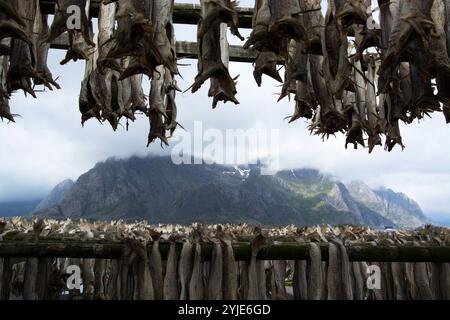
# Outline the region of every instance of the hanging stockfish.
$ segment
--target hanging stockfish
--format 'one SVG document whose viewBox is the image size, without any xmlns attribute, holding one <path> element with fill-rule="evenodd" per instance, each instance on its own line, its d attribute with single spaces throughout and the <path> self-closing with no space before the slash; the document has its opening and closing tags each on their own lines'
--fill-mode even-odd
<svg viewBox="0 0 450 320">
<path fill-rule="evenodd" d="M 62 29 L 67 28 L 69 24 L 73 24 L 67 32 L 69 45 L 65 58 L 59 64 L 64 65 L 71 61 L 88 60 L 95 49 L 96 44 L 93 40 L 93 27 L 91 21 L 88 20 L 90 8 L 90 0 L 79 1 L 67 0 L 65 2 L 61 2 L 61 5 L 56 4 L 56 10 L 55 17 L 49 31 L 47 38 L 47 42 L 50 43 L 62 34 Z M 69 7 L 72 9 L 69 11 L 70 15 L 77 12 L 72 10 L 80 10 L 80 25 L 81 29 L 75 29 L 79 25 L 75 25 L 77 22 L 65 16 Z M 62 25 L 63 22 L 65 26 Z"/>
<path fill-rule="evenodd" d="M 380 265 L 382 265 L 382 273 L 383 273 L 382 277 L 385 284 L 385 288 L 386 288 L 385 292 L 385 296 L 383 300 L 393 300 L 395 291 L 394 290 L 394 283 L 392 271 L 392 267 L 391 263 L 384 262 Z"/>
<path fill-rule="evenodd" d="M 130 242 L 126 242 L 123 248 L 122 255 L 120 262 L 120 300 L 133 300 L 134 296 L 134 278 L 132 274 L 132 264 L 135 259 L 137 254 L 134 250 Z"/>
<path fill-rule="evenodd" d="M 348 147 L 348 144 L 353 144 L 355 149 L 360 145 L 365 148 L 365 143 L 363 135 L 363 131 L 366 124 L 366 84 L 363 77 L 363 72 L 361 62 L 351 58 L 351 63 L 353 64 L 352 79 L 355 93 L 350 92 L 346 92 L 346 97 L 348 100 L 348 106 L 344 106 L 347 110 L 349 121 L 349 129 L 347 133 L 346 148 Z"/>
<path fill-rule="evenodd" d="M 4 43 L 11 38 L 18 39 L 23 41 L 32 46 L 29 34 L 27 32 L 27 28 L 29 24 L 25 23 L 24 16 L 22 16 L 22 12 L 17 11 L 16 4 L 8 0 L 0 0 L 0 56 L 5 55 L 11 55 L 11 47 L 9 43 Z"/>
<path fill-rule="evenodd" d="M 146 99 L 142 86 L 143 76 L 144 75 L 140 74 L 139 75 L 135 75 L 130 78 L 131 84 L 131 100 L 132 104 L 131 107 L 133 114 L 137 112 L 146 113 L 147 111 Z"/>
<path fill-rule="evenodd" d="M 155 296 L 152 279 L 152 275 L 150 270 L 148 257 L 147 244 L 144 242 L 139 241 L 135 241 L 133 244 L 133 249 L 137 252 L 136 259 L 133 264 L 134 282 L 135 282 L 134 289 L 135 291 L 133 296 L 134 300 L 154 300 Z"/>
<path fill-rule="evenodd" d="M 155 232 L 152 234 L 153 242 L 151 246 L 151 250 L 149 253 L 149 265 L 153 287 L 154 292 L 154 296 L 156 300 L 164 300 L 164 283 L 163 270 L 162 259 L 159 247 L 160 238 L 161 234 Z"/>
<path fill-rule="evenodd" d="M 376 74 L 375 76 L 376 70 L 375 59 L 373 55 L 370 55 L 367 64 L 367 69 L 368 67 L 365 95 L 365 102 L 367 109 L 367 122 L 366 129 L 369 139 L 368 138 L 369 153 L 372 153 L 376 145 L 382 146 L 382 141 L 380 136 L 381 130 L 379 123 L 379 112 L 377 104 L 375 82 Z"/>
<path fill-rule="evenodd" d="M 414 266 L 414 279 L 417 286 L 418 294 L 417 298 L 420 300 L 433 300 L 434 298 L 433 293 L 430 287 L 430 284 L 427 271 L 427 264 L 425 263 L 415 263 Z"/>
<path fill-rule="evenodd" d="M 85 73 L 84 78 L 81 84 L 81 88 L 79 98 L 79 108 L 81 115 L 81 120 L 82 126 L 86 122 L 92 118 L 97 118 L 100 122 L 101 118 L 101 105 L 98 105 L 96 100 L 94 96 L 95 87 L 94 76 L 94 71 L 97 65 L 97 61 L 98 55 L 93 53 L 86 62 L 85 69 Z"/>
<path fill-rule="evenodd" d="M 178 263 L 179 253 L 177 249 L 177 237 L 172 236 L 170 239 L 170 245 L 165 274 L 164 281 L 164 300 L 179 300 L 178 291 L 178 272 L 177 274 L 178 267 Z"/>
<path fill-rule="evenodd" d="M 177 108 L 175 100 L 176 91 L 181 91 L 178 87 L 174 77 L 178 72 L 176 60 L 175 39 L 173 23 L 172 17 L 174 4 L 173 0 L 155 1 L 151 10 L 152 14 L 152 23 L 157 29 L 153 40 L 164 60 L 159 65 L 155 67 L 151 84 L 150 99 L 149 103 L 150 105 L 149 110 L 146 112 L 150 122 L 150 132 L 148 138 L 148 146 L 158 138 L 162 144 L 168 145 L 168 133 L 171 137 L 178 125 L 177 120 Z"/>
<path fill-rule="evenodd" d="M 38 258 L 27 258 L 25 264 L 24 273 L 23 296 L 24 300 L 38 300 L 37 290 L 38 268 Z"/>
<path fill-rule="evenodd" d="M 10 258 L 8 257 L 2 259 L 2 270 L 1 277 L 2 275 L 1 285 L 0 300 L 9 300 L 11 290 L 10 286 L 12 275 L 12 263 Z"/>
<path fill-rule="evenodd" d="M 409 300 L 417 300 L 418 298 L 418 289 L 415 281 L 414 272 L 414 263 L 405 263 L 403 264 L 406 286 L 406 299 Z"/>
<path fill-rule="evenodd" d="M 23 294 L 24 294 L 23 290 L 24 282 L 24 276 L 25 262 L 19 262 L 21 263 L 17 263 L 12 266 L 12 274 L 10 286 L 11 287 L 10 291 L 10 295 L 9 299 L 12 300 L 22 300 L 24 299 Z"/>
<path fill-rule="evenodd" d="M 432 19 L 436 26 L 435 28 L 441 33 L 443 32 L 443 35 L 439 35 L 445 37 L 446 42 L 447 56 L 450 56 L 450 0 L 445 0 L 443 1 L 434 1 L 432 12 Z M 447 123 L 450 124 L 450 76 L 446 74 L 438 73 L 436 78 L 436 82 L 438 91 L 438 96 L 439 100 L 443 103 L 443 112 Z"/>
<path fill-rule="evenodd" d="M 232 236 L 230 233 L 223 231 L 221 227 L 218 230 L 218 237 L 221 242 L 223 246 L 223 277 L 222 281 L 223 291 L 223 300 L 237 300 L 238 288 L 238 268 L 235 260 L 234 251 L 232 245 Z"/>
<path fill-rule="evenodd" d="M 57 38 L 65 32 L 67 32 L 69 37 L 69 44 L 70 48 L 62 64 L 66 63 L 70 60 L 87 59 L 86 50 L 90 47 L 94 47 L 95 45 L 91 38 L 92 34 L 89 18 L 89 12 L 90 0 L 58 0 L 56 6 L 54 19 L 47 36 L 47 42 L 51 43 Z M 74 16 L 72 16 L 75 12 L 79 21 L 79 25 Z"/>
<path fill-rule="evenodd" d="M 312 84 L 310 64 L 308 60 L 307 65 L 307 71 L 306 80 L 304 81 L 301 80 L 297 81 L 295 95 L 295 102 L 296 104 L 294 113 L 289 121 L 291 123 L 301 118 L 312 119 L 314 114 L 314 110 L 317 109 L 318 104 L 317 100 Z"/>
<path fill-rule="evenodd" d="M 166 72 L 168 72 L 164 66 L 162 65 L 157 67 L 151 82 L 150 101 L 150 107 L 148 113 L 150 124 L 150 130 L 148 138 L 148 146 L 156 140 L 160 139 L 162 144 L 169 145 L 166 135 L 166 128 L 165 123 L 166 115 L 165 92 L 166 94 L 165 85 L 165 76 Z"/>
<path fill-rule="evenodd" d="M 203 299 L 207 299 L 208 293 L 209 281 L 210 277 L 211 263 L 210 261 L 204 261 L 203 263 L 202 272 L 203 285 L 205 292 L 204 291 L 205 298 Z"/>
<path fill-rule="evenodd" d="M 253 29 L 251 34 L 244 46 L 245 49 L 251 48 L 257 51 L 258 55 L 255 64 L 254 78 L 260 87 L 262 83 L 262 75 L 265 74 L 279 82 L 283 82 L 277 69 L 278 57 L 284 58 L 287 62 L 289 72 L 288 79 L 293 76 L 291 72 L 294 66 L 289 67 L 292 59 L 289 59 L 289 45 L 291 39 L 298 42 L 303 41 L 307 41 L 307 35 L 301 15 L 302 11 L 299 1 L 289 0 L 257 0 L 255 4 L 253 19 Z M 283 91 L 283 95 L 286 94 L 286 87 Z M 287 86 L 289 86 L 289 80 Z"/>
<path fill-rule="evenodd" d="M 34 80 L 34 85 L 43 85 L 49 89 L 49 90 L 53 90 L 53 87 L 60 89 L 60 87 L 53 78 L 53 76 L 49 69 L 47 63 L 50 44 L 46 41 L 49 33 L 48 19 L 48 15 L 41 13 L 40 1 L 36 1 L 36 10 L 34 22 L 32 35 L 33 49 L 34 50 L 33 54 L 36 60 L 36 64 L 35 68 L 38 75 Z"/>
<path fill-rule="evenodd" d="M 307 270 L 307 261 L 301 260 L 303 261 L 294 261 L 293 287 L 294 299 L 297 300 L 307 300 L 308 298 L 308 293 Z"/>
<path fill-rule="evenodd" d="M 120 260 L 110 260 L 108 265 L 107 278 L 106 296 L 106 300 L 119 300 L 120 294 Z"/>
<path fill-rule="evenodd" d="M 83 295 L 86 300 L 90 300 L 94 299 L 95 273 L 94 274 L 95 259 L 82 259 L 81 268 L 82 279 L 83 287 Z"/>
<path fill-rule="evenodd" d="M 351 268 L 352 283 L 353 299 L 356 300 L 364 300 L 365 295 L 364 294 L 364 289 L 366 284 L 362 275 L 361 267 L 361 263 L 359 262 L 351 262 L 350 266 Z"/>
<path fill-rule="evenodd" d="M 270 271 L 271 279 L 271 284 L 270 288 L 272 300 L 287 300 L 287 294 L 285 285 L 286 277 L 286 261 L 282 260 L 276 260 L 271 263 L 271 273 Z"/>
<path fill-rule="evenodd" d="M 154 299 L 154 292 L 152 284 L 152 278 L 150 270 L 146 243 L 135 239 L 126 239 L 124 246 L 120 264 L 120 300 L 150 300 Z"/>
<path fill-rule="evenodd" d="M 116 15 L 117 21 L 117 28 L 114 33 L 114 38 L 111 40 L 113 44 L 107 55 L 107 59 L 119 59 L 128 56 L 133 57 L 130 64 L 124 69 L 120 67 L 116 70 L 121 72 L 120 80 L 130 77 L 134 75 L 145 74 L 150 78 L 154 77 L 154 72 L 159 65 L 163 65 L 176 75 L 178 73 L 175 54 L 172 49 L 166 28 L 170 22 L 171 13 L 173 8 L 173 0 L 154 1 L 118 0 L 118 10 Z"/>
<path fill-rule="evenodd" d="M 17 12 L 14 6 L 12 6 L 11 1 L 5 0 L 0 0 L 0 10 L 1 8 L 0 15 L 0 41 L 5 37 L 12 35 L 6 35 L 6 30 L 10 29 L 10 31 L 14 31 L 15 28 L 13 28 L 4 22 L 7 20 L 11 20 L 16 24 L 15 27 L 21 26 L 24 27 L 25 23 L 22 16 Z M 19 33 L 21 31 L 15 30 Z"/>
<path fill-rule="evenodd" d="M 341 273 L 341 267 L 339 259 L 339 249 L 334 243 L 329 243 L 328 252 L 329 257 L 328 261 L 327 276 L 327 300 L 338 300 L 340 291 L 341 279 L 340 275 Z"/>
<path fill-rule="evenodd" d="M 28 42 L 22 40 L 18 38 L 13 38 L 11 44 L 10 65 L 8 70 L 7 81 L 8 93 L 10 94 L 14 91 L 19 90 L 23 90 L 25 94 L 29 94 L 35 98 L 37 97 L 33 88 L 32 80 L 39 77 L 35 70 L 36 62 L 36 58 L 32 43 L 29 39 Z M 26 25 L 25 30 L 27 37 L 32 38 L 34 22 L 37 14 L 36 9 L 37 9 L 36 0 L 19 0 L 14 2 L 13 6 L 16 11 L 22 18 Z"/>
<path fill-rule="evenodd" d="M 350 81 L 351 66 L 348 60 L 348 42 L 346 30 L 346 26 L 342 20 L 343 17 L 342 12 L 344 5 L 347 1 L 342 2 L 334 0 L 328 0 L 328 4 L 325 22 L 325 27 L 322 34 L 322 51 L 324 59 L 323 66 L 324 77 L 327 79 L 327 88 L 331 95 L 335 96 L 337 99 L 341 99 L 344 90 Z"/>
<path fill-rule="evenodd" d="M 222 248 L 219 239 L 214 239 L 213 243 L 212 257 L 209 274 L 207 290 L 207 300 L 223 300 L 223 272 L 224 272 Z"/>
<path fill-rule="evenodd" d="M 255 11 L 253 19 L 253 29 L 251 37 L 244 46 L 244 48 L 250 48 L 253 43 L 257 44 L 259 40 L 269 39 L 269 28 L 271 19 L 271 15 L 269 3 L 269 0 L 260 0 L 255 2 Z M 262 85 L 262 75 L 265 74 L 279 82 L 283 82 L 278 70 L 277 69 L 278 57 L 277 52 L 272 51 L 266 46 L 261 44 L 260 49 L 255 64 L 254 77 L 259 87 Z M 283 51 L 277 48 L 275 51 Z"/>
<path fill-rule="evenodd" d="M 309 245 L 309 259 L 307 262 L 307 272 L 308 276 L 307 281 L 307 288 L 308 300 L 319 300 L 321 299 L 323 283 L 324 281 L 322 274 L 322 260 L 321 249 L 318 243 L 311 242 Z"/>
<path fill-rule="evenodd" d="M 264 299 L 266 292 L 260 292 L 261 287 L 257 284 L 262 280 L 260 274 L 261 269 L 259 264 L 263 263 L 262 261 L 258 261 L 257 257 L 259 253 L 267 244 L 267 238 L 263 235 L 260 227 L 255 227 L 255 236 L 251 242 L 251 250 L 252 250 L 250 263 L 249 263 L 247 271 L 248 271 L 247 283 L 248 287 L 247 291 L 246 300 L 259 300 Z"/>
<path fill-rule="evenodd" d="M 420 54 L 425 54 L 428 63 L 424 61 L 422 67 L 428 67 L 421 71 L 430 74 L 437 73 L 450 74 L 450 60 L 448 56 L 445 34 L 443 28 L 437 24 L 433 22 L 433 10 L 438 10 L 437 3 L 434 8 L 434 2 L 440 1 L 425 1 L 414 0 L 410 1 L 399 1 L 397 14 L 394 18 L 392 29 L 389 38 L 389 44 L 380 69 L 380 82 L 379 86 L 381 92 L 386 92 L 388 85 L 393 79 L 389 76 L 408 52 L 405 48 L 409 47 L 414 50 L 410 53 L 417 57 Z"/>
<path fill-rule="evenodd" d="M 295 94 L 297 89 L 297 81 L 307 82 L 308 72 L 307 68 L 308 62 L 308 55 L 304 51 L 304 46 L 302 42 L 296 42 L 293 40 L 290 41 L 286 64 L 286 69 L 284 82 L 282 87 L 282 91 L 278 101 L 280 101 L 291 94 Z"/>
<path fill-rule="evenodd" d="M 341 271 L 341 295 L 340 300 L 353 300 L 353 292 L 351 284 L 351 274 L 349 258 L 347 252 L 347 250 L 343 243 L 341 239 L 335 239 L 337 240 L 332 240 L 338 248 L 339 252 L 339 258 L 341 265 L 340 269 Z"/>
<path fill-rule="evenodd" d="M 5 119 L 12 122 L 15 122 L 14 117 L 11 113 L 9 102 L 9 95 L 7 89 L 7 76 L 9 64 L 9 57 L 5 55 L 6 56 L 0 56 L 0 118 L 3 122 Z"/>
<path fill-rule="evenodd" d="M 430 286 L 432 290 L 434 298 L 437 300 L 443 300 L 442 295 L 440 281 L 441 264 L 435 263 L 428 263 L 428 270 L 430 281 Z"/>
<path fill-rule="evenodd" d="M 238 290 L 238 300 L 244 300 L 247 298 L 249 289 L 249 271 L 248 273 L 250 263 L 245 261 L 239 261 L 238 264 L 239 273 Z"/>
<path fill-rule="evenodd" d="M 193 265 L 193 247 L 190 238 L 184 239 L 179 261 L 178 268 L 180 287 L 181 287 L 180 300 L 189 300 L 189 282 L 191 278 Z"/>
<path fill-rule="evenodd" d="M 450 264 L 448 263 L 442 263 L 440 266 L 439 275 L 439 279 L 440 289 L 442 294 L 441 298 L 445 300 L 450 300 L 450 289 L 449 291 L 450 285 Z"/>
<path fill-rule="evenodd" d="M 151 20 L 153 27 L 157 30 L 152 34 L 154 43 L 158 51 L 162 58 L 162 63 L 173 76 L 179 73 L 177 65 L 176 51 L 174 45 L 174 31 L 172 15 L 173 16 L 174 0 L 162 0 L 160 1 L 151 1 L 151 12 L 152 16 Z"/>
<path fill-rule="evenodd" d="M 105 300 L 106 298 L 106 282 L 105 284 L 106 279 L 107 263 L 108 261 L 105 259 L 97 259 L 95 260 L 94 271 L 94 299 L 97 300 Z"/>
<path fill-rule="evenodd" d="M 110 68 L 106 68 L 111 61 L 107 57 L 110 41 L 113 37 L 116 9 L 116 4 L 112 3 L 107 5 L 102 5 L 100 10 L 99 21 L 99 29 L 97 50 L 94 54 L 95 58 L 93 70 L 91 77 L 92 78 L 91 85 L 93 89 L 93 96 L 96 101 L 96 105 L 101 107 L 101 120 L 109 122 L 113 130 L 117 130 L 121 116 L 127 110 L 131 107 L 129 100 L 123 94 L 131 89 L 125 88 L 123 83 L 119 81 L 120 76 L 119 72 Z M 131 120 L 135 119 L 130 115 Z M 126 60 L 121 63 L 129 62 Z M 115 62 L 120 65 L 120 62 Z"/>
<path fill-rule="evenodd" d="M 268 271 L 270 267 L 270 263 L 269 261 L 257 260 L 256 263 L 257 274 L 258 284 L 258 292 L 260 293 L 260 297 L 259 300 L 267 300 L 269 297 L 270 280 L 268 277 Z"/>
<path fill-rule="evenodd" d="M 311 82 L 315 92 L 320 92 L 317 97 L 319 104 L 315 111 L 313 120 L 309 128 L 312 133 L 323 137 L 327 137 L 338 132 L 342 132 L 347 125 L 346 119 L 341 101 L 333 101 L 333 98 L 326 87 L 326 79 L 322 76 L 323 58 L 324 57 L 316 55 L 310 55 Z"/>
<path fill-rule="evenodd" d="M 51 259 L 44 258 L 40 257 L 42 258 L 38 258 L 38 275 L 39 275 L 37 284 L 38 300 L 45 300 L 49 298 L 50 294 L 50 287 L 49 282 L 51 270 Z"/>
<path fill-rule="evenodd" d="M 203 278 L 203 263 L 201 241 L 202 241 L 201 230 L 194 230 L 194 261 L 191 278 L 189 284 L 189 300 L 203 300 L 205 296 L 205 290 Z"/>
<path fill-rule="evenodd" d="M 211 86 L 208 95 L 213 98 L 213 108 L 216 108 L 219 101 L 239 103 L 235 97 L 237 92 L 236 88 L 235 79 L 232 79 L 228 70 L 228 44 L 226 36 L 227 25 L 230 26 L 231 32 L 243 40 L 238 31 L 238 21 L 236 9 L 236 2 L 231 0 L 201 0 L 201 18 L 198 27 L 197 37 L 199 53 L 198 74 L 192 87 L 192 93 L 197 92 L 207 79 L 211 79 Z"/>
</svg>

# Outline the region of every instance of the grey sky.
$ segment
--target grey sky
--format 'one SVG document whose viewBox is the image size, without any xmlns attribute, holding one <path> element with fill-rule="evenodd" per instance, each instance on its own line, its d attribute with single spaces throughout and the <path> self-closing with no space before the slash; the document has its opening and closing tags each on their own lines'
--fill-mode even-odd
<svg viewBox="0 0 450 320">
<path fill-rule="evenodd" d="M 229 68 L 232 76 L 240 75 L 237 98 L 242 103 L 237 107 L 231 104 L 221 105 L 215 110 L 211 110 L 211 101 L 207 96 L 208 84 L 196 94 L 187 93 L 178 96 L 179 121 L 188 131 L 192 129 L 194 121 L 202 120 L 204 127 L 224 130 L 230 128 L 256 128 L 279 129 L 281 136 L 281 168 L 315 167 L 344 180 L 361 179 L 374 187 L 383 185 L 405 193 L 419 202 L 427 214 L 435 217 L 450 216 L 450 150 L 447 145 L 450 137 L 450 126 L 446 126 L 443 115 L 437 113 L 433 118 L 408 126 L 402 126 L 402 132 L 407 149 L 403 152 L 398 149 L 389 154 L 379 147 L 372 155 L 368 155 L 367 150 L 345 150 L 345 137 L 340 135 L 323 143 L 320 138 L 310 136 L 303 121 L 289 125 L 284 118 L 293 112 L 294 102 L 284 101 L 276 104 L 279 84 L 264 77 L 263 88 L 258 88 L 252 76 L 251 64 L 232 63 Z M 58 91 L 40 93 L 38 99 L 25 98 L 21 92 L 16 93 L 11 101 L 13 113 L 20 114 L 16 124 L 0 123 L 0 201 L 26 199 L 43 195 L 57 183 L 66 178 L 76 178 L 89 169 L 97 162 L 113 156 L 122 157 L 152 153 L 167 154 L 170 150 L 162 150 L 158 143 L 146 149 L 146 139 L 148 132 L 148 121 L 143 117 L 131 125 L 128 133 L 123 126 L 115 134 L 109 126 L 100 124 L 93 120 L 81 128 L 78 107 L 78 95 L 84 71 L 84 62 L 77 62 L 61 67 L 59 63 L 65 52 L 51 50 L 49 62 L 50 68 L 63 89 Z M 196 60 L 184 60 L 180 63 L 192 65 L 180 67 L 184 79 L 179 79 L 179 85 L 184 90 L 190 86 L 196 73 Z M 195 26 L 177 26 L 177 39 L 195 41 Z M 252 6 L 253 0 L 241 1 L 241 6 Z M 246 29 L 243 35 L 249 35 Z M 240 43 L 233 39 L 231 43 Z"/>
</svg>

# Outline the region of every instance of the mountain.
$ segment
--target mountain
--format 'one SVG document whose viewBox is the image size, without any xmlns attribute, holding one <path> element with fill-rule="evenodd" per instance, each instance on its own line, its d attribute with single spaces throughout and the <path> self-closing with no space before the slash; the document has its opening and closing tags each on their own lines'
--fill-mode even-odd
<svg viewBox="0 0 450 320">
<path fill-rule="evenodd" d="M 73 187 L 75 183 L 72 180 L 68 179 L 60 183 L 51 191 L 49 195 L 45 198 L 34 208 L 34 212 L 38 212 L 55 206 L 59 204 L 67 193 Z"/>
<path fill-rule="evenodd" d="M 168 157 L 151 157 L 145 158 L 133 157 L 126 160 L 118 160 L 112 159 L 96 165 L 93 169 L 81 176 L 64 197 L 59 204 L 48 209 L 39 211 L 38 215 L 62 218 L 117 219 L 133 220 L 146 219 L 153 223 L 172 223 L 189 224 L 193 222 L 208 223 L 259 223 L 269 226 L 293 224 L 297 225 L 332 224 L 364 224 L 379 227 L 398 225 L 381 211 L 368 207 L 359 197 L 357 201 L 345 185 L 316 170 L 310 169 L 290 170 L 282 171 L 273 176 L 261 176 L 259 166 L 245 168 L 237 167 L 233 168 L 217 165 L 174 165 Z M 390 205 L 391 211 L 397 208 L 388 196 L 384 200 Z M 419 213 L 414 211 L 414 218 Z"/>
<path fill-rule="evenodd" d="M 364 206 L 368 209 L 377 212 L 385 218 L 390 220 L 400 227 L 417 227 L 429 222 L 423 213 L 418 203 L 411 199 L 403 193 L 397 193 L 390 189 L 383 187 L 377 190 L 373 190 L 363 182 L 356 181 L 348 184 L 348 189 L 352 197 L 357 201 L 360 206 Z"/>
<path fill-rule="evenodd" d="M 36 207 L 41 201 L 40 199 L 38 200 L 17 201 L 11 202 L 4 202 L 0 203 L 0 217 L 4 217 L 23 216 L 29 215 Z"/>
</svg>

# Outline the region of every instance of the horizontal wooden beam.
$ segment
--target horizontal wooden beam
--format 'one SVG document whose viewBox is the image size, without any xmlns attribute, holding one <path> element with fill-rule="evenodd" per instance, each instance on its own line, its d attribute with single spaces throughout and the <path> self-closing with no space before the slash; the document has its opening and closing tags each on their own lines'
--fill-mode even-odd
<svg viewBox="0 0 450 320">
<path fill-rule="evenodd" d="M 254 51 L 248 50 L 243 49 L 241 46 L 231 45 L 229 49 L 230 57 L 230 61 L 235 62 L 243 62 L 250 63 L 254 62 L 256 58 L 256 54 Z M 176 48 L 178 59 L 187 58 L 198 59 L 198 50 L 197 43 L 184 41 L 180 41 L 176 43 Z M 68 34 L 64 34 L 58 38 L 51 44 L 51 48 L 56 49 L 63 49 L 65 50 L 69 48 Z"/>
<path fill-rule="evenodd" d="M 0 257 L 16 258 L 35 257 L 58 257 L 81 258 L 112 259 L 120 259 L 123 247 L 122 242 L 96 242 L 66 241 L 40 241 L 34 242 L 12 241 L 1 241 L 0 246 Z M 450 246 L 423 246 L 419 247 L 407 245 L 395 246 L 354 245 L 346 247 L 350 261 L 385 262 L 432 262 L 441 263 L 450 262 Z M 261 250 L 257 258 L 261 260 L 308 260 L 308 246 L 304 244 L 292 243 L 278 243 L 269 245 Z M 248 261 L 251 257 L 251 247 L 249 243 L 234 243 L 233 247 L 237 261 Z M 212 245 L 205 243 L 202 246 L 203 259 L 207 261 L 211 259 Z M 160 248 L 163 259 L 167 258 L 169 243 L 161 243 Z M 323 261 L 328 261 L 328 248 L 326 244 L 321 244 L 322 256 Z"/>
<path fill-rule="evenodd" d="M 201 9 L 200 5 L 196 4 L 192 4 L 176 3 L 174 7 L 173 19 L 175 24 L 192 24 L 196 25 L 199 21 Z M 248 29 L 252 28 L 252 22 L 253 8 L 241 8 L 237 8 L 239 20 L 239 27 Z M 40 0 L 41 9 L 43 13 L 49 14 L 53 14 L 55 9 L 55 5 L 58 0 Z M 100 1 L 98 0 L 91 0 L 90 13 L 91 17 L 98 17 Z"/>
</svg>

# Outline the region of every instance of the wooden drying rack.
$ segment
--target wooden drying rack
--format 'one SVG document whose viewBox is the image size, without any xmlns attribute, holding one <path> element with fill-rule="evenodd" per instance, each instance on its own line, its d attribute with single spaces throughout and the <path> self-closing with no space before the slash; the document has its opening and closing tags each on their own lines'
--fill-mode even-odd
<svg viewBox="0 0 450 320">
<path fill-rule="evenodd" d="M 199 20 L 201 7 L 198 5 L 176 3 L 174 7 L 173 19 L 175 24 L 197 25 Z M 229 49 L 230 61 L 235 62 L 253 63 L 256 58 L 256 53 L 250 50 L 244 50 L 242 46 L 231 45 Z M 177 58 L 185 58 L 198 59 L 198 50 L 196 42 L 178 41 L 176 44 Z M 253 8 L 238 8 L 239 26 L 242 29 L 251 29 L 252 25 Z M 56 0 L 40 0 L 41 10 L 44 14 L 54 15 Z M 69 43 L 67 34 L 64 34 L 51 44 L 51 48 L 56 49 L 68 49 Z M 91 17 L 98 17 L 100 1 L 98 0 L 91 0 L 91 8 L 90 13 Z"/>
<path fill-rule="evenodd" d="M 20 241 L 12 240 L 0 241 L 0 257 L 13 258 L 21 258 L 34 257 L 38 258 L 53 257 L 112 259 L 120 259 L 124 244 L 120 241 L 90 241 L 70 240 L 62 238 L 53 240 Z M 428 262 L 445 263 L 450 262 L 450 246 L 438 246 L 434 245 L 422 246 L 415 246 L 411 244 L 403 245 L 384 245 L 356 244 L 347 246 L 347 250 L 350 261 L 382 262 Z M 274 241 L 261 250 L 257 258 L 261 260 L 305 260 L 309 259 L 307 244 L 291 242 Z M 236 261 L 248 261 L 251 257 L 251 247 L 250 242 L 235 242 L 233 246 Z M 202 253 L 205 261 L 210 260 L 213 247 L 208 243 L 202 243 Z M 167 256 L 171 244 L 164 242 L 160 242 L 160 250 L 164 260 Z M 321 242 L 322 260 L 328 261 L 328 245 Z M 179 243 L 180 249 L 183 244 Z"/>
</svg>

